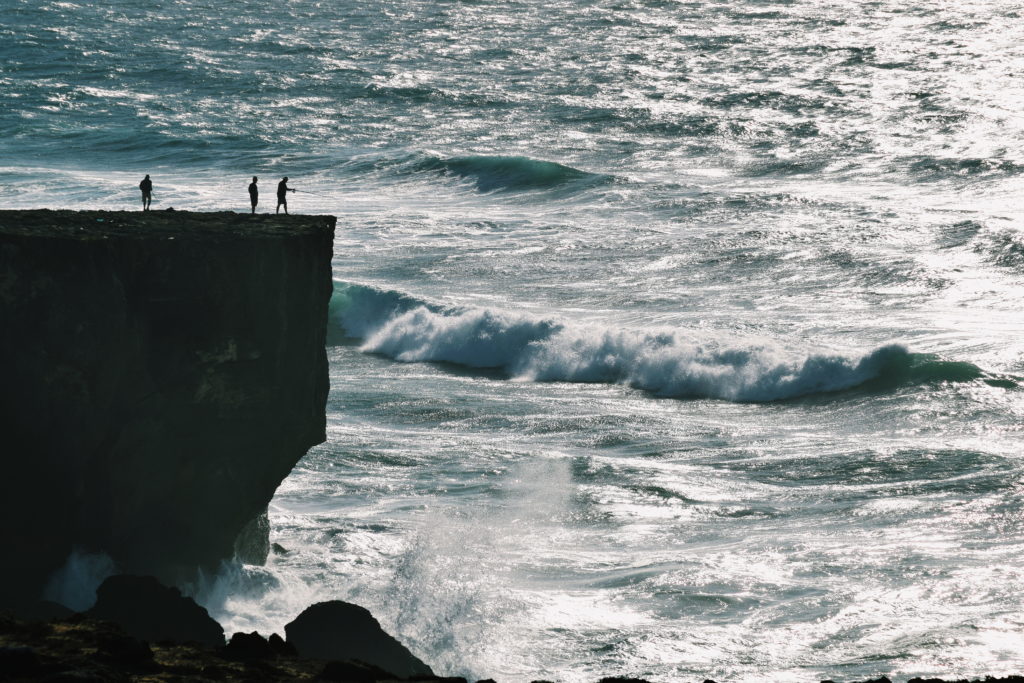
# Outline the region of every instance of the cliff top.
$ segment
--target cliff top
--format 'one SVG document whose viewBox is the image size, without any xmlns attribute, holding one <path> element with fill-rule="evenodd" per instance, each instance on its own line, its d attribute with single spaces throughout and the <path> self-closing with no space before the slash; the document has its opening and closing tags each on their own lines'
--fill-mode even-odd
<svg viewBox="0 0 1024 683">
<path fill-rule="evenodd" d="M 84 211 L 32 209 L 28 210 L 0 210 L 0 235 L 16 235 L 57 238 L 72 238 L 86 240 L 114 238 L 180 238 L 193 240 L 216 239 L 235 237 L 282 237 L 313 233 L 334 229 L 336 217 L 324 215 L 300 215 L 252 214 L 229 212 L 154 211 Z"/>
</svg>

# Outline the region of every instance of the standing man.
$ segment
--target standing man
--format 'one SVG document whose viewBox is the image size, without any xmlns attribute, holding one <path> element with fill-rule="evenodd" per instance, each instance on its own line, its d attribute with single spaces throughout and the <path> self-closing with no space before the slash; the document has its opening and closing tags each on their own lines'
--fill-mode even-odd
<svg viewBox="0 0 1024 683">
<path fill-rule="evenodd" d="M 286 195 L 287 191 L 295 192 L 296 190 L 287 187 L 288 177 L 284 177 L 279 183 L 277 187 L 277 207 L 275 213 L 279 213 L 281 206 L 284 205 L 285 213 L 288 214 Z"/>
<path fill-rule="evenodd" d="M 252 214 L 255 214 L 255 209 L 258 203 L 258 189 L 257 185 L 258 177 L 253 176 L 252 181 L 248 187 L 248 191 L 251 202 Z"/>
<path fill-rule="evenodd" d="M 142 195 L 143 210 L 147 212 L 150 208 L 152 189 L 153 186 L 149 174 L 146 174 L 145 178 L 141 181 L 139 185 Z"/>
</svg>

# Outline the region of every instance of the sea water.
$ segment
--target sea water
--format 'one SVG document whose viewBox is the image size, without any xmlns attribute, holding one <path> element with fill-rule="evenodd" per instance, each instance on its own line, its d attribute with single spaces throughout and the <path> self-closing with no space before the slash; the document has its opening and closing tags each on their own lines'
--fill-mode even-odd
<svg viewBox="0 0 1024 683">
<path fill-rule="evenodd" d="M 279 546 L 265 567 L 229 566 L 196 590 L 228 631 L 278 631 L 310 602 L 340 597 L 363 605 L 438 673 L 518 682 L 544 678 L 572 683 L 618 673 L 652 680 L 799 681 L 913 675 L 970 676 L 1024 672 L 1024 390 L 1024 210 L 1024 20 L 1017 2 L 739 0 L 112 0 L 101 1 L 2 0 L 0 34 L 0 206 L 140 209 L 139 179 L 150 173 L 155 209 L 248 211 L 249 177 L 260 176 L 261 212 L 274 211 L 274 184 L 289 176 L 289 211 L 338 216 L 329 346 L 328 440 L 301 460 L 271 503 L 272 540 Z"/>
</svg>

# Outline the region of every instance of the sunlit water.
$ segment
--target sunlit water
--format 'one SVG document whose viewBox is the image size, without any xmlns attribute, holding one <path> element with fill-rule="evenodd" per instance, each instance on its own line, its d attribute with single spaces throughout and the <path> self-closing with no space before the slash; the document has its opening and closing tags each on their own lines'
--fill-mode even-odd
<svg viewBox="0 0 1024 683">
<path fill-rule="evenodd" d="M 291 211 L 337 215 L 328 442 L 311 452 L 284 483 L 271 505 L 272 539 L 285 549 L 262 568 L 228 568 L 199 592 L 228 630 L 276 631 L 313 600 L 344 598 L 364 605 L 439 673 L 514 682 L 545 678 L 572 683 L 620 673 L 654 680 L 801 681 L 911 675 L 973 676 L 1024 671 L 1024 519 L 1022 513 L 1024 214 L 1020 208 L 1024 154 L 1024 22 L 1017 3 L 599 0 L 493 2 L 134 0 L 102 3 L 5 0 L 0 38 L 0 206 L 138 209 L 138 180 L 153 175 L 155 208 L 248 210 L 248 177 L 261 176 L 262 211 L 273 210 L 273 184 L 289 175 Z"/>
</svg>

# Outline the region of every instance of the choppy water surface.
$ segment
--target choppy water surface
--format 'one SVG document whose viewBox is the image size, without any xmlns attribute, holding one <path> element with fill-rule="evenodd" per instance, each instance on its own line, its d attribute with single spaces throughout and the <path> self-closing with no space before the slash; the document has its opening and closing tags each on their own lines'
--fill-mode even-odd
<svg viewBox="0 0 1024 683">
<path fill-rule="evenodd" d="M 312 600 L 339 597 L 362 603 L 438 672 L 514 682 L 542 678 L 573 682 L 614 674 L 671 680 L 793 681 L 915 675 L 970 676 L 1024 671 L 1024 521 L 1022 517 L 1024 218 L 1020 205 L 1024 133 L 1024 24 L 1016 3 L 605 0 L 541 2 L 135 1 L 101 3 L 6 0 L 0 38 L 0 205 L 18 207 L 136 208 L 141 174 L 153 174 L 156 208 L 246 210 L 248 176 L 260 175 L 265 211 L 281 175 L 306 193 L 289 196 L 292 211 L 339 216 L 331 319 L 329 441 L 309 454 L 281 487 L 271 509 L 274 541 L 287 549 L 264 568 L 227 569 L 204 593 L 229 630 L 277 630 Z"/>
</svg>

